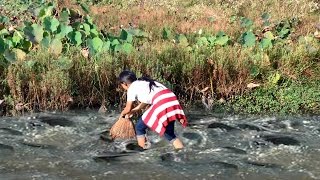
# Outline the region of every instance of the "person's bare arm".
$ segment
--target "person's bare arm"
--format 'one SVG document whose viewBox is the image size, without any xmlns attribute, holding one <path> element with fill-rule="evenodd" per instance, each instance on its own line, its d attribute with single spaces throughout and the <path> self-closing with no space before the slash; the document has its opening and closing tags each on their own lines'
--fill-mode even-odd
<svg viewBox="0 0 320 180">
<path fill-rule="evenodd" d="M 126 115 L 131 112 L 133 104 L 133 101 L 127 101 L 125 108 L 123 109 L 120 115 L 120 117 L 122 117 Z"/>
<path fill-rule="evenodd" d="M 149 105 L 145 103 L 139 103 L 139 105 L 138 105 L 130 111 L 127 115 L 129 117 L 130 117 L 135 113 L 140 110 L 143 109 Z"/>
<path fill-rule="evenodd" d="M 138 103 L 140 104 L 131 110 L 132 113 L 132 111 L 135 112 L 139 110 L 143 109 L 149 105 L 145 103 Z"/>
</svg>

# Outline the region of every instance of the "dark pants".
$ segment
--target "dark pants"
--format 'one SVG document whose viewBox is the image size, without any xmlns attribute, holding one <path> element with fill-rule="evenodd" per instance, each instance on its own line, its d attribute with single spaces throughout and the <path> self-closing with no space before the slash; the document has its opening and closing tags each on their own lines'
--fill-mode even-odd
<svg viewBox="0 0 320 180">
<path fill-rule="evenodd" d="M 165 128 L 166 128 L 164 135 L 165 137 L 168 141 L 172 141 L 172 140 L 176 139 L 176 136 L 174 132 L 174 125 L 175 121 L 173 121 L 169 123 L 168 124 Z M 143 121 L 141 117 L 140 117 L 136 124 L 135 128 L 136 130 L 136 134 L 138 137 L 141 136 L 145 136 L 146 132 L 147 127 L 148 128 Z"/>
</svg>

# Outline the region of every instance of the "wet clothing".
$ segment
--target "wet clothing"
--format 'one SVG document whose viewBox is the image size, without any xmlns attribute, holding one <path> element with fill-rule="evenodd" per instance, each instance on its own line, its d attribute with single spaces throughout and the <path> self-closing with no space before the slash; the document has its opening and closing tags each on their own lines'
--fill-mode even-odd
<svg viewBox="0 0 320 180">
<path fill-rule="evenodd" d="M 172 141 L 176 139 L 176 136 L 174 132 L 174 127 L 175 121 L 170 122 L 166 127 L 166 129 L 164 135 L 164 136 L 167 140 L 171 142 Z M 137 121 L 135 128 L 136 126 L 135 130 L 136 128 L 136 133 L 137 137 L 145 137 L 146 133 L 146 128 L 147 130 L 148 126 L 146 126 L 142 120 L 142 118 L 139 118 L 138 123 Z"/>
<path fill-rule="evenodd" d="M 153 97 L 151 106 L 146 110 L 142 116 L 142 119 L 145 124 L 152 130 L 157 132 L 158 133 L 162 136 L 164 133 L 168 124 L 173 121 L 178 120 L 181 122 L 183 127 L 186 127 L 187 123 L 187 120 L 185 115 L 174 93 L 168 89 L 163 89 L 156 93 Z"/>
<path fill-rule="evenodd" d="M 160 83 L 155 81 L 156 86 L 153 86 L 150 91 L 149 84 L 151 82 L 138 80 L 132 83 L 128 89 L 127 96 L 127 101 L 133 101 L 137 100 L 144 103 L 151 105 L 143 114 L 141 118 L 144 124 L 152 130 L 160 134 L 161 136 L 165 134 L 167 126 L 172 122 L 178 119 L 184 128 L 187 124 L 187 120 L 183 110 L 179 103 L 175 94 L 170 90 Z M 141 128 L 141 134 L 143 131 L 145 135 L 145 129 Z M 139 127 L 143 126 L 138 125 L 136 131 L 140 130 Z M 170 135 L 175 138 L 175 135 Z M 174 128 L 171 129 L 174 130 Z"/>
</svg>

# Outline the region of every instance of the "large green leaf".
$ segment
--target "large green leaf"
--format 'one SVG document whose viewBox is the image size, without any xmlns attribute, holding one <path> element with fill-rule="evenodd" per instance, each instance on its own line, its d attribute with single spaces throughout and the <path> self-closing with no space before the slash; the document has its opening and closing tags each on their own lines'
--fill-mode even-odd
<svg viewBox="0 0 320 180">
<path fill-rule="evenodd" d="M 7 29 L 3 29 L 1 30 L 0 31 L 0 36 L 4 37 L 11 34 L 9 32 Z"/>
<path fill-rule="evenodd" d="M 4 48 L 6 49 L 10 49 L 14 47 L 14 45 L 11 38 L 9 39 L 3 39 L 5 45 Z"/>
<path fill-rule="evenodd" d="M 22 34 L 18 31 L 15 31 L 12 37 L 12 41 L 15 47 L 16 46 L 17 46 L 23 38 Z"/>
<path fill-rule="evenodd" d="M 73 31 L 73 28 L 72 27 L 68 25 L 60 24 L 59 28 L 58 29 L 58 34 L 55 35 L 55 37 L 59 39 L 63 39 L 65 37 L 71 32 Z"/>
<path fill-rule="evenodd" d="M 0 18 L 0 23 L 4 23 L 4 24 L 9 22 L 10 21 L 8 17 L 6 16 L 1 15 Z"/>
<path fill-rule="evenodd" d="M 241 39 L 241 44 L 247 47 L 252 47 L 254 46 L 256 41 L 256 36 L 250 31 L 246 31 L 248 32 L 243 33 Z"/>
<path fill-rule="evenodd" d="M 106 52 L 110 50 L 111 42 L 109 41 L 105 41 L 103 44 L 102 51 L 105 51 Z"/>
<path fill-rule="evenodd" d="M 20 47 L 21 49 L 27 52 L 29 52 L 32 48 L 32 42 L 25 39 L 24 38 L 21 42 Z"/>
<path fill-rule="evenodd" d="M 268 31 L 264 33 L 264 37 L 271 40 L 275 39 L 275 38 L 272 32 L 270 31 Z"/>
<path fill-rule="evenodd" d="M 40 43 L 43 38 L 43 35 L 44 31 L 42 26 L 37 24 L 32 24 L 31 26 L 27 25 L 24 29 L 24 33 L 27 37 L 29 41 L 30 40 L 33 43 Z"/>
<path fill-rule="evenodd" d="M 86 15 L 84 19 L 85 19 L 85 22 L 91 26 L 94 26 L 93 21 L 93 19 L 88 15 Z"/>
<path fill-rule="evenodd" d="M 91 29 L 89 24 L 85 23 L 83 23 L 81 27 L 84 31 L 86 36 L 90 35 L 90 31 Z"/>
<path fill-rule="evenodd" d="M 120 35 L 120 39 L 121 39 L 129 43 L 131 43 L 133 39 L 133 38 L 132 34 L 127 31 L 123 29 L 122 30 Z"/>
<path fill-rule="evenodd" d="M 4 55 L 5 59 L 10 62 L 13 63 L 16 61 L 20 60 L 24 60 L 26 57 L 26 53 L 20 49 L 15 48 L 11 50 L 8 50 L 10 49 L 5 50 Z"/>
<path fill-rule="evenodd" d="M 126 43 L 125 42 L 122 46 L 122 51 L 128 54 L 132 52 L 133 48 L 132 44 Z"/>
<path fill-rule="evenodd" d="M 279 37 L 283 39 L 286 38 L 287 38 L 290 33 L 290 29 L 285 28 L 281 29 L 281 30 L 278 35 L 279 35 Z"/>
<path fill-rule="evenodd" d="M 5 39 L 0 38 L 0 54 L 3 54 L 7 48 L 6 45 L 5 41 L 3 40 Z"/>
<path fill-rule="evenodd" d="M 70 20 L 69 22 L 70 15 L 69 17 L 70 13 L 70 12 L 68 8 L 64 8 L 66 9 L 63 9 L 60 15 L 60 19 L 59 19 L 61 24 L 67 25 L 68 23 L 69 25 Z"/>
<path fill-rule="evenodd" d="M 273 46 L 272 41 L 272 39 L 267 38 L 263 38 L 260 43 L 260 45 L 259 43 L 260 48 L 264 49 L 271 48 Z"/>
<path fill-rule="evenodd" d="M 44 7 L 40 10 L 39 14 L 39 18 L 44 18 L 52 15 L 53 9 L 54 7 L 51 5 Z"/>
<path fill-rule="evenodd" d="M 127 29 L 126 31 L 131 34 L 135 37 L 141 38 L 145 38 L 149 36 L 148 33 L 145 32 L 139 29 L 138 29 L 130 28 L 132 29 Z"/>
<path fill-rule="evenodd" d="M 117 40 L 119 39 L 115 39 L 111 42 L 111 46 L 113 46 L 113 47 L 121 43 Z"/>
<path fill-rule="evenodd" d="M 206 37 L 201 37 L 197 39 L 197 45 L 201 47 L 203 46 L 207 46 L 209 43 Z"/>
<path fill-rule="evenodd" d="M 42 47 L 49 48 L 51 43 L 51 36 L 47 35 L 49 36 L 45 36 L 42 40 L 41 43 Z"/>
<path fill-rule="evenodd" d="M 82 34 L 78 31 L 74 31 L 70 33 L 69 32 L 68 36 L 71 41 L 71 43 L 77 46 L 81 45 L 82 43 Z"/>
<path fill-rule="evenodd" d="M 53 33 L 53 32 L 57 31 L 58 27 L 60 23 L 55 17 L 45 17 L 43 23 L 46 31 Z"/>
<path fill-rule="evenodd" d="M 216 36 L 211 36 L 207 38 L 207 42 L 208 41 L 210 45 L 215 45 L 215 42 L 217 38 Z"/>
<path fill-rule="evenodd" d="M 218 36 L 215 40 L 214 42 L 215 44 L 223 46 L 227 44 L 229 40 L 229 37 L 225 35 L 223 36 Z"/>
<path fill-rule="evenodd" d="M 90 39 L 88 41 L 89 52 L 92 56 L 93 55 L 97 53 L 101 52 L 104 43 L 103 42 L 99 37 L 94 37 L 96 38 Z"/>
<path fill-rule="evenodd" d="M 128 54 L 132 52 L 133 48 L 133 47 L 132 45 L 128 43 L 123 43 L 125 44 L 119 44 L 115 46 L 114 50 L 115 52 L 119 52 Z"/>
<path fill-rule="evenodd" d="M 95 37 L 99 36 L 99 32 L 95 29 L 91 29 L 90 31 L 90 35 L 91 37 Z"/>
</svg>

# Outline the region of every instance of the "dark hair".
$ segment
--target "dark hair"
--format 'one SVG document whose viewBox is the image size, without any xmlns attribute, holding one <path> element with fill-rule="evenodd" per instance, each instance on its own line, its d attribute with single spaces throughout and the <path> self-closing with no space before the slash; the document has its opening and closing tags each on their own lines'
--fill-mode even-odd
<svg viewBox="0 0 320 180">
<path fill-rule="evenodd" d="M 122 71 L 119 75 L 118 79 L 120 82 L 121 83 L 131 84 L 133 82 L 137 80 L 135 73 L 131 72 L 133 71 L 127 70 L 123 70 L 125 71 Z M 154 86 L 155 87 L 159 87 L 154 83 L 156 82 L 152 79 L 146 76 L 141 76 L 143 77 L 138 78 L 138 80 L 145 81 L 149 82 L 149 85 L 150 93 Z"/>
<path fill-rule="evenodd" d="M 131 83 L 137 80 L 136 76 L 133 72 L 128 70 L 125 70 L 123 71 L 119 74 L 118 80 L 120 81 L 120 83 L 132 84 Z"/>
<path fill-rule="evenodd" d="M 151 93 L 151 89 L 152 90 L 154 86 L 157 87 L 159 87 L 154 83 L 156 82 L 152 79 L 146 76 L 141 76 L 143 77 L 138 78 L 138 80 L 146 81 L 149 82 L 149 89 Z"/>
</svg>

